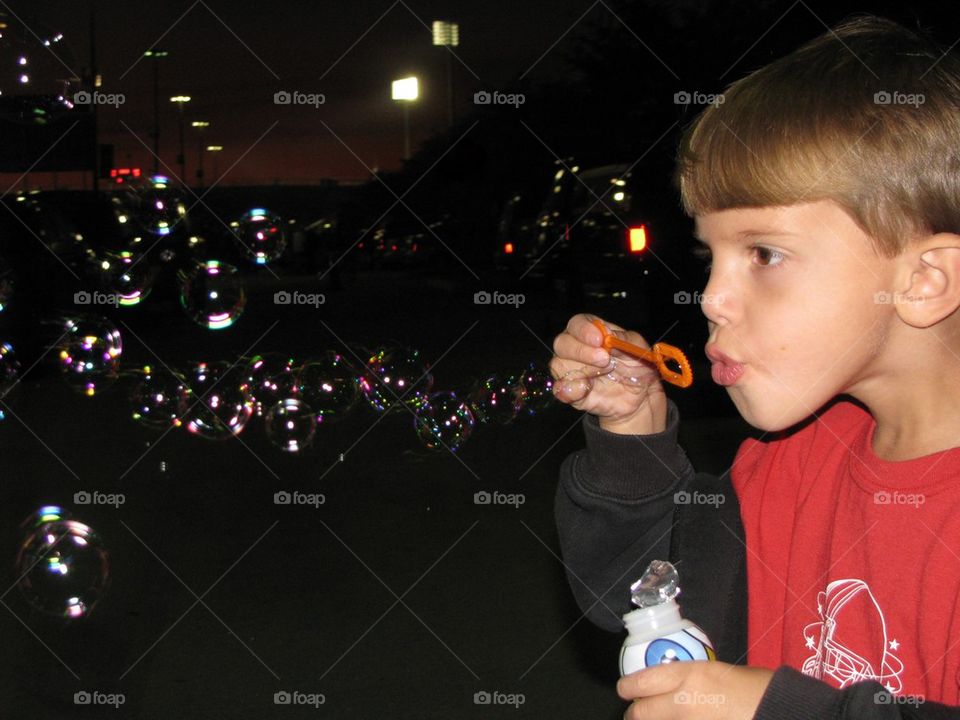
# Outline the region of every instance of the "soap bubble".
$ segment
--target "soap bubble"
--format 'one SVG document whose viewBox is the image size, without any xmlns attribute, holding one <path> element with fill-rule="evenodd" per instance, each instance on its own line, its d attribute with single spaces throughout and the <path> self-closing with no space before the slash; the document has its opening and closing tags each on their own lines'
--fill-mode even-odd
<svg viewBox="0 0 960 720">
<path fill-rule="evenodd" d="M 374 410 L 381 412 L 400 402 L 405 403 L 416 409 L 424 403 L 433 385 L 433 377 L 425 363 L 420 359 L 418 351 L 400 348 L 396 349 L 380 350 L 368 360 L 365 373 L 358 379 L 360 389 L 366 399 Z"/>
<path fill-rule="evenodd" d="M 549 372 L 534 363 L 530 363 L 520 376 L 520 383 L 518 387 L 518 398 L 529 415 L 533 415 L 551 406 L 553 399 L 553 379 Z"/>
<path fill-rule="evenodd" d="M 99 283 L 105 292 L 116 296 L 118 305 L 125 307 L 136 306 L 148 296 L 152 287 L 153 275 L 150 267 L 145 259 L 138 259 L 129 249 L 114 253 L 106 252 L 100 256 L 91 258 L 91 263 L 99 278 Z"/>
<path fill-rule="evenodd" d="M 229 327 L 237 321 L 243 312 L 246 302 L 246 294 L 242 280 L 234 266 L 214 260 L 209 260 L 203 263 L 196 263 L 192 269 L 179 273 L 180 283 L 180 302 L 189 317 L 198 324 L 209 329 L 221 329 Z"/>
<path fill-rule="evenodd" d="M 440 392 L 429 396 L 428 400 L 416 411 L 415 426 L 419 438 L 428 449 L 448 449 L 456 452 L 470 436 L 474 428 L 475 420 L 468 405 L 451 392 Z"/>
<path fill-rule="evenodd" d="M 15 287 L 15 279 L 13 270 L 7 262 L 2 258 L 0 258 L 0 312 L 3 312 L 9 305 L 13 296 Z"/>
<path fill-rule="evenodd" d="M 515 418 L 521 409 L 521 403 L 519 391 L 520 378 L 510 376 L 503 376 L 496 374 L 488 377 L 469 395 L 468 402 L 475 417 L 481 423 L 495 423 L 507 424 Z"/>
<path fill-rule="evenodd" d="M 255 403 L 255 410 L 258 417 L 262 417 L 279 401 L 296 396 L 298 391 L 295 361 L 291 357 L 275 353 L 254 356 L 247 365 L 243 382 L 247 391 Z"/>
<path fill-rule="evenodd" d="M 140 378 L 131 395 L 133 406 L 132 417 L 141 424 L 153 429 L 162 430 L 174 426 L 179 426 L 181 417 L 188 407 L 189 391 L 183 378 L 165 369 L 146 366 L 139 372 Z"/>
<path fill-rule="evenodd" d="M 24 537 L 42 525 L 52 522 L 65 520 L 69 520 L 71 516 L 70 512 L 61 506 L 53 505 L 47 505 L 41 507 L 26 518 L 20 525 L 21 533 Z"/>
<path fill-rule="evenodd" d="M 0 400 L 2 400 L 9 391 L 16 383 L 20 375 L 21 366 L 15 355 L 13 348 L 9 343 L 2 342 L 0 345 Z"/>
<path fill-rule="evenodd" d="M 72 387 L 92 396 L 99 390 L 110 386 L 118 378 L 119 360 L 122 350 L 121 334 L 114 324 L 105 318 L 71 318 L 65 321 L 66 334 L 57 343 L 59 363 L 64 376 Z"/>
<path fill-rule="evenodd" d="M 200 362 L 192 366 L 186 377 L 190 393 L 188 400 L 189 406 L 182 418 L 185 427 L 191 433 L 207 439 L 223 439 L 238 435 L 244 430 L 253 413 L 253 400 L 227 362 L 210 363 Z"/>
<path fill-rule="evenodd" d="M 313 440 L 317 424 L 315 412 L 307 405 L 297 398 L 289 398 L 277 402 L 267 413 L 265 420 L 266 433 L 270 441 L 277 447 L 286 452 L 298 452 L 309 446 Z"/>
<path fill-rule="evenodd" d="M 286 240 L 282 220 L 277 216 L 262 208 L 254 208 L 249 211 L 237 222 L 231 224 L 237 236 L 244 246 L 247 252 L 257 265 L 263 265 L 281 257 L 286 247 Z"/>
<path fill-rule="evenodd" d="M 108 554 L 98 537 L 89 526 L 73 520 L 57 519 L 41 523 L 28 533 L 19 551 L 16 562 L 17 584 L 24 597 L 33 607 L 47 614 L 70 619 L 82 618 L 89 614 L 106 590 L 109 579 Z"/>
<path fill-rule="evenodd" d="M 138 187 L 131 185 L 125 186 L 125 191 L 117 194 L 113 197 L 115 218 L 120 225 L 147 232 L 155 236 L 163 237 L 171 234 L 186 215 L 186 209 L 181 193 L 172 187 L 168 177 L 156 175 L 150 178 L 145 185 Z"/>
<path fill-rule="evenodd" d="M 318 421 L 324 421 L 341 417 L 352 408 L 358 397 L 356 378 L 357 374 L 344 357 L 332 350 L 326 352 L 319 360 L 304 364 L 297 374 L 296 380 L 298 393 L 303 399 L 317 414 Z"/>
</svg>

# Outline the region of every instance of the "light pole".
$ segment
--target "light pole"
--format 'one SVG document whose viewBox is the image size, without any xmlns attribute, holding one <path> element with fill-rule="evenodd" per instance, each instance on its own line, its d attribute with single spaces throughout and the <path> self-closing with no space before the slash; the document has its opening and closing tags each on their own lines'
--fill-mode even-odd
<svg viewBox="0 0 960 720">
<path fill-rule="evenodd" d="M 153 83 L 154 105 L 153 148 L 154 159 L 153 168 L 153 175 L 159 174 L 159 142 L 160 134 L 159 111 L 159 60 L 168 56 L 168 51 L 155 47 L 145 51 L 144 56 L 153 60 Z"/>
<path fill-rule="evenodd" d="M 404 126 L 404 160 L 409 160 L 410 156 L 410 137 L 409 114 L 409 107 L 412 102 L 418 99 L 419 93 L 418 79 L 414 76 L 411 76 L 393 81 L 392 86 L 392 99 L 401 103 L 403 108 Z"/>
<path fill-rule="evenodd" d="M 433 45 L 447 48 L 455 47 L 459 46 L 459 24 L 447 21 L 437 20 L 432 22 L 432 31 Z M 452 62 L 453 52 L 448 49 L 444 51 L 447 57 L 447 85 L 448 117 L 448 127 L 452 126 L 454 117 L 453 88 L 453 67 Z"/>
<path fill-rule="evenodd" d="M 224 150 L 223 145 L 206 145 L 206 151 L 213 154 L 213 175 L 218 178 L 218 161 L 217 163 L 218 154 Z"/>
<path fill-rule="evenodd" d="M 203 179 L 204 175 L 203 166 L 203 131 L 211 125 L 208 121 L 199 120 L 191 122 L 191 127 L 198 129 L 198 166 L 196 171 L 197 185 L 198 189 L 203 187 Z"/>
<path fill-rule="evenodd" d="M 178 106 L 179 120 L 179 135 L 180 145 L 179 154 L 177 159 L 180 166 L 180 179 L 184 186 L 187 186 L 186 171 L 184 124 L 183 108 L 185 104 L 191 101 L 191 97 L 186 95 L 178 95 L 170 98 L 170 102 L 174 103 Z"/>
</svg>

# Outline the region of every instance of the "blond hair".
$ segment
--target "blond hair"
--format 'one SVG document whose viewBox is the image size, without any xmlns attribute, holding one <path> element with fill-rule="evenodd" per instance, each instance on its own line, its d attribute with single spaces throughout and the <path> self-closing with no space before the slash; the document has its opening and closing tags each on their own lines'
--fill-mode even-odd
<svg viewBox="0 0 960 720">
<path fill-rule="evenodd" d="M 960 62 L 922 37 L 893 22 L 875 17 L 861 17 L 842 24 L 783 58 L 731 84 L 719 102 L 706 109 L 683 133 L 676 176 L 684 209 L 690 216 L 735 207 L 787 205 L 805 201 L 834 200 L 872 237 L 880 254 L 894 257 L 919 233 L 960 232 Z"/>
</svg>

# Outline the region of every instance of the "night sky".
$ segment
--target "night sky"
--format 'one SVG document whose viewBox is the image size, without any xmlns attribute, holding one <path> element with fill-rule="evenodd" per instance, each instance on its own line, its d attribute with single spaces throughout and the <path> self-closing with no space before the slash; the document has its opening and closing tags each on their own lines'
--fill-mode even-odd
<svg viewBox="0 0 960 720">
<path fill-rule="evenodd" d="M 101 93 L 123 93 L 126 102 L 118 108 L 106 107 L 100 113 L 100 142 L 114 144 L 116 165 L 152 167 L 153 68 L 142 52 L 155 45 L 170 52 L 160 63 L 161 158 L 175 171 L 180 122 L 171 95 L 186 94 L 193 98 L 185 110 L 188 178 L 194 179 L 199 148 L 214 143 L 225 147 L 216 159 L 217 176 L 231 168 L 221 184 L 286 183 L 369 178 L 368 169 L 398 168 L 403 146 L 402 111 L 390 97 L 390 81 L 413 72 L 421 78 L 421 100 L 410 109 L 413 146 L 446 126 L 446 51 L 431 44 L 430 23 L 436 18 L 459 22 L 461 42 L 452 61 L 457 111 L 462 114 L 472 109 L 472 93 L 478 89 L 496 89 L 521 76 L 536 79 L 559 77 L 564 71 L 563 55 L 579 30 L 606 10 L 598 4 L 497 0 L 457 3 L 379 0 L 263 3 L 192 0 L 173 2 L 66 2 L 59 0 L 2 3 L 9 24 L 0 43 L 0 87 L 5 95 L 24 91 L 17 81 L 19 55 L 26 54 L 30 60 L 31 92 L 57 92 L 59 79 L 85 73 L 90 66 L 90 13 L 95 12 L 97 67 L 103 78 Z M 276 106 L 273 93 L 281 90 L 324 94 L 323 106 Z M 54 56 L 37 40 L 57 32 L 65 34 Z M 193 119 L 211 122 L 203 134 L 188 125 Z M 207 183 L 212 180 L 213 156 L 205 159 Z"/>
</svg>

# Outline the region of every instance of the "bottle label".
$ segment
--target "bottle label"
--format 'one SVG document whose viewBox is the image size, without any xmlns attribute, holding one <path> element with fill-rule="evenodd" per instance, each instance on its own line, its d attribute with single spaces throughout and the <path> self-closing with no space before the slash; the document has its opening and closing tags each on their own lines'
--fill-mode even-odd
<svg viewBox="0 0 960 720">
<path fill-rule="evenodd" d="M 716 660 L 716 654 L 706 634 L 693 624 L 682 630 L 645 642 L 622 646 L 620 658 L 620 666 L 621 676 L 655 665 L 681 661 L 706 660 Z"/>
</svg>

